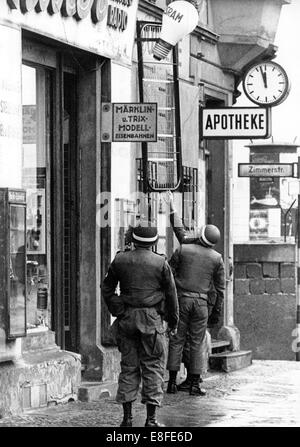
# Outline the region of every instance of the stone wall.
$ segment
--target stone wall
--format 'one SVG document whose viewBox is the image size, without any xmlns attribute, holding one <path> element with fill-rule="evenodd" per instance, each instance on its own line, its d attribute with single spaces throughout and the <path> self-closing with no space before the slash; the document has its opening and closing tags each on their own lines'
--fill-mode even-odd
<svg viewBox="0 0 300 447">
<path fill-rule="evenodd" d="M 55 343 L 55 333 L 49 330 L 44 332 L 28 334 L 26 338 L 18 339 L 21 345 L 22 356 L 14 361 L 3 362 L 0 356 L 0 418 L 6 416 L 20 414 L 27 410 L 31 411 L 41 407 L 63 403 L 73 400 L 77 400 L 78 396 L 78 391 L 81 381 L 81 359 L 79 354 L 60 350 Z"/>
<path fill-rule="evenodd" d="M 254 359 L 295 360 L 295 354 L 292 350 L 293 337 L 292 332 L 296 326 L 296 283 L 295 244 L 236 244 L 234 248 L 234 322 L 240 331 L 241 339 L 241 349 L 252 349 Z"/>
</svg>

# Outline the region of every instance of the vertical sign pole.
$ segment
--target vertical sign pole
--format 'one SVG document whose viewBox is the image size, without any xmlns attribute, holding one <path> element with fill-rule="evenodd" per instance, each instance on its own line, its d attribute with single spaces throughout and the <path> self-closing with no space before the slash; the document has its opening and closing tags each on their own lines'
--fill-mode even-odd
<svg viewBox="0 0 300 447">
<path fill-rule="evenodd" d="M 297 340 L 299 339 L 300 329 L 300 194 L 298 190 L 298 199 L 297 222 L 297 289 L 296 293 L 297 299 L 296 322 L 296 326 L 297 330 L 296 332 Z M 300 361 L 300 350 L 298 345 L 297 344 L 296 357 L 296 361 Z M 298 157 L 298 174 L 299 184 L 300 182 L 300 157 Z"/>
</svg>

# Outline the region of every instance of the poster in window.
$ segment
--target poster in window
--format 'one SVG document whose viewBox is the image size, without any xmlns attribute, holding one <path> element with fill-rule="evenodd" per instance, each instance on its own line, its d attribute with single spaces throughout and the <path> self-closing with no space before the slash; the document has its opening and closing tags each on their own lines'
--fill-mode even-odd
<svg viewBox="0 0 300 447">
<path fill-rule="evenodd" d="M 268 216 L 268 210 L 260 209 L 252 209 L 254 210 L 250 210 L 250 214 L 249 229 L 250 240 L 257 240 L 264 239 L 268 237 L 268 229 L 269 225 Z"/>
</svg>

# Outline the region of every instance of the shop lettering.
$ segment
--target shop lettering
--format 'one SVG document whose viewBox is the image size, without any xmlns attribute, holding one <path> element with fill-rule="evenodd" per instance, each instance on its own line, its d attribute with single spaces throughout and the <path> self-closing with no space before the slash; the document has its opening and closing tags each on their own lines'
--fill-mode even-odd
<svg viewBox="0 0 300 447">
<path fill-rule="evenodd" d="M 117 7 L 109 5 L 108 7 L 107 24 L 108 26 L 112 27 L 121 31 L 124 31 L 127 27 L 128 17 L 128 13 L 127 15 L 126 11 L 122 10 Z"/>
<path fill-rule="evenodd" d="M 152 105 L 123 105 L 117 106 L 116 104 L 115 111 L 117 113 L 122 113 L 120 114 L 129 113 L 151 113 L 155 112 L 156 108 Z"/>
<path fill-rule="evenodd" d="M 171 18 L 175 20 L 174 21 L 180 22 L 184 15 L 178 12 L 174 9 L 171 7 L 167 7 L 166 11 L 163 13 L 165 14 Z"/>
<path fill-rule="evenodd" d="M 255 167 L 252 165 L 250 165 L 249 168 L 249 174 L 260 175 L 264 174 L 268 174 L 268 175 L 284 173 L 284 169 L 280 167 L 270 168 L 259 168 Z"/>
<path fill-rule="evenodd" d="M 132 3 L 133 0 L 114 0 L 114 2 L 123 5 L 121 6 L 125 6 L 130 7 Z"/>
<path fill-rule="evenodd" d="M 264 114 L 257 113 L 252 115 L 242 114 L 220 114 L 208 115 L 205 127 L 205 130 L 217 130 L 215 129 L 230 130 L 234 129 L 239 130 L 263 130 L 265 125 L 265 118 Z"/>
<path fill-rule="evenodd" d="M 19 9 L 23 13 L 27 13 L 34 10 L 39 13 L 46 10 L 52 15 L 60 12 L 63 17 L 74 17 L 77 21 L 84 19 L 90 14 L 92 20 L 94 24 L 103 21 L 108 11 L 107 25 L 119 30 L 124 31 L 127 26 L 128 17 L 126 12 L 114 6 L 108 6 L 108 0 L 7 0 L 8 6 L 12 9 Z M 133 0 L 113 0 L 117 3 L 130 8 Z"/>
<path fill-rule="evenodd" d="M 129 125 L 120 125 L 118 126 L 118 130 L 119 132 L 123 131 L 138 132 L 148 132 L 152 129 L 146 124 L 144 125 L 142 124 L 135 124 L 137 125 L 131 124 L 127 124 Z"/>
<path fill-rule="evenodd" d="M 3 100 L 1 100 L 0 103 L 0 113 L 7 114 L 19 114 L 20 112 L 20 106 L 11 103 Z"/>
</svg>

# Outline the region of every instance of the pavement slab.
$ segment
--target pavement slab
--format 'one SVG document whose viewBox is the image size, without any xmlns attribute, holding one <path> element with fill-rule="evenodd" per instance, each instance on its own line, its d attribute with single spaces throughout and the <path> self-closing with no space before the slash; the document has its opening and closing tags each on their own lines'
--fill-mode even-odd
<svg viewBox="0 0 300 447">
<path fill-rule="evenodd" d="M 252 365 L 244 369 L 228 373 L 221 373 L 210 372 L 204 379 L 203 387 L 208 391 L 205 397 L 191 396 L 186 392 L 179 392 L 174 395 L 165 394 L 163 404 L 158 413 L 159 420 L 168 427 L 300 427 L 300 363 L 293 361 L 275 361 L 253 360 Z M 18 416 L 7 417 L 0 419 L 0 427 L 118 427 L 122 418 L 122 407 L 115 401 L 114 396 L 103 398 L 93 402 L 86 402 L 76 401 L 31 411 Z M 134 405 L 133 413 L 134 419 L 133 427 L 143 427 L 145 422 L 145 406 L 138 401 Z"/>
</svg>

